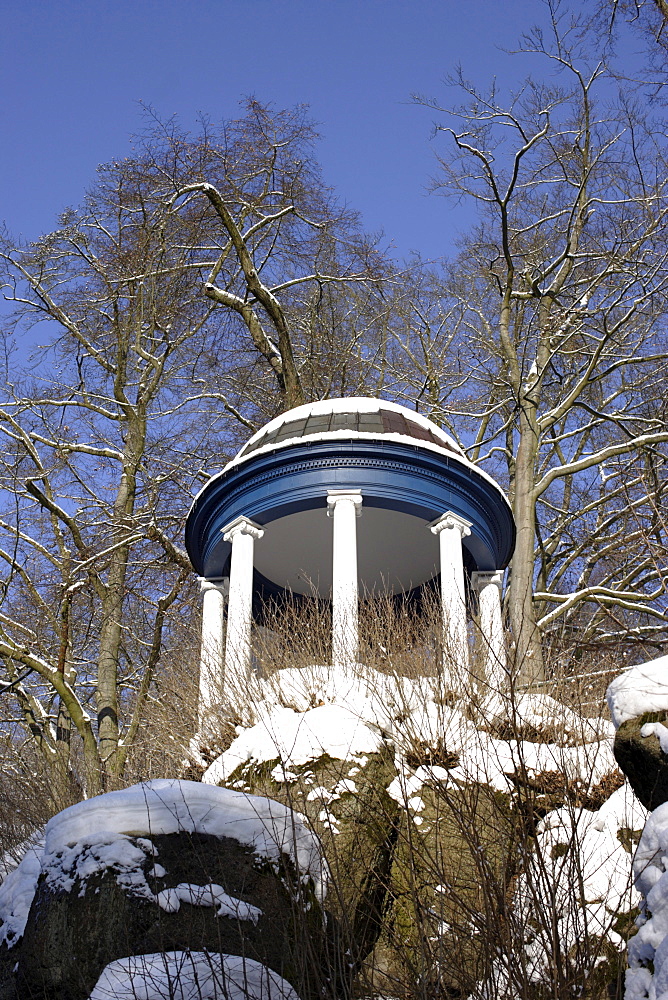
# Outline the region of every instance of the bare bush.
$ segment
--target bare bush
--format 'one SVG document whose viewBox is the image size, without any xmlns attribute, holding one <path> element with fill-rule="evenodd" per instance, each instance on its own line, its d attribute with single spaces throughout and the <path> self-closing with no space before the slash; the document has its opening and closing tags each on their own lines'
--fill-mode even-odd
<svg viewBox="0 0 668 1000">
<path fill-rule="evenodd" d="M 417 998 L 438 996 L 489 998 L 600 997 L 619 992 L 625 939 L 632 925 L 631 853 L 643 811 L 632 807 L 611 753 L 609 723 L 601 718 L 603 682 L 616 669 L 609 651 L 591 662 L 590 677 L 578 677 L 564 649 L 549 667 L 551 679 L 528 693 L 512 683 L 516 665 L 510 662 L 504 691 L 489 691 L 483 671 L 485 648 L 471 622 L 471 669 L 442 664 L 440 604 L 428 595 L 420 607 L 382 597 L 368 597 L 360 607 L 360 663 L 344 670 L 312 665 L 327 662 L 332 622 L 315 601 L 276 605 L 256 635 L 254 649 L 258 668 L 238 738 L 266 746 L 235 763 L 233 738 L 223 784 L 280 799 L 305 814 L 320 837 L 331 875 L 328 905 L 342 922 L 361 994 Z M 302 737 L 318 724 L 317 711 L 339 705 L 378 735 L 375 751 L 303 750 Z M 444 674 L 461 678 L 457 698 L 441 684 Z M 293 727 L 288 731 L 273 707 L 286 711 Z"/>
</svg>

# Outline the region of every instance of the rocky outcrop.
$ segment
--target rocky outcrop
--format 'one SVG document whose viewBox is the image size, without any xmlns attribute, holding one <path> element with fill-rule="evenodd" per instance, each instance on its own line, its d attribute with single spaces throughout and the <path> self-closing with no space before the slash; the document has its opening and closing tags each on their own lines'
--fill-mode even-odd
<svg viewBox="0 0 668 1000">
<path fill-rule="evenodd" d="M 620 768 L 626 775 L 635 793 L 644 806 L 651 811 L 668 800 L 668 756 L 662 751 L 660 737 L 654 733 L 642 735 L 643 726 L 653 723 L 665 723 L 668 719 L 668 712 L 647 712 L 640 716 L 622 722 L 617 731 L 614 743 L 614 754 Z"/>
<path fill-rule="evenodd" d="M 391 872 L 390 887 L 391 905 L 383 930 L 363 973 L 374 995 L 422 989 L 430 996 L 469 996 L 488 973 L 493 951 L 476 915 L 484 912 L 487 901 L 507 890 L 509 866 L 515 842 L 510 797 L 483 785 L 472 784 L 464 788 L 442 779 L 429 780 L 417 793 L 404 795 L 404 805 Z"/>
<path fill-rule="evenodd" d="M 581 717 L 547 696 L 526 696 L 510 718 L 504 704 L 483 725 L 429 688 L 429 681 L 367 674 L 333 678 L 312 672 L 282 672 L 280 688 L 258 708 L 256 723 L 238 731 L 237 739 L 205 773 L 203 780 L 279 800 L 306 815 L 320 842 L 333 874 L 328 902 L 341 918 L 356 975 L 355 990 L 361 995 L 467 997 L 504 979 L 503 957 L 521 953 L 550 905 L 541 880 L 547 873 L 540 871 L 529 886 L 525 877 L 521 907 L 526 924 L 517 920 L 518 888 L 534 850 L 537 825 L 546 814 L 567 815 L 598 809 L 620 783 L 608 737 L 610 724 Z M 564 926 L 572 922 L 572 909 L 580 905 L 569 876 L 558 869 Z M 549 943 L 534 945 L 536 973 L 550 983 Z M 555 845 L 555 865 L 588 822 L 585 816 L 566 844 Z"/>
<path fill-rule="evenodd" d="M 349 952 L 353 972 L 358 971 L 377 944 L 390 904 L 391 876 L 397 839 L 402 819 L 400 805 L 387 793 L 387 787 L 396 775 L 393 754 L 388 746 L 376 752 L 362 753 L 347 761 L 338 760 L 324 754 L 304 764 L 284 768 L 278 758 L 258 764 L 253 762 L 240 766 L 228 778 L 228 785 L 287 804 L 306 817 L 317 835 L 327 861 L 335 891 L 328 895 L 327 908 L 335 915 L 345 940 L 343 950 Z"/>
<path fill-rule="evenodd" d="M 284 769 L 278 759 L 242 765 L 227 778 L 231 786 L 287 803 L 307 817 L 322 843 L 336 889 L 327 900 L 340 922 L 360 988 L 367 994 L 399 996 L 426 987 L 437 994 L 466 995 L 486 973 L 491 950 L 471 925 L 471 915 L 484 907 L 484 891 L 505 892 L 517 818 L 511 814 L 510 797 L 481 784 L 463 787 L 434 778 L 414 794 L 410 779 L 398 777 L 394 750 L 388 745 L 378 751 L 361 754 L 347 761 L 335 760 L 326 754 L 307 763 Z M 414 767 L 456 766 L 457 754 L 444 758 L 426 745 L 412 761 Z"/>
</svg>

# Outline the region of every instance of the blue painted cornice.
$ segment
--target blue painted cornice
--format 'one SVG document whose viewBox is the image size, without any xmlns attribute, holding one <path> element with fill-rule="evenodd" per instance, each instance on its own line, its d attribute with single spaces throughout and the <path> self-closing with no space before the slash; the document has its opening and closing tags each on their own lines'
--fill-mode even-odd
<svg viewBox="0 0 668 1000">
<path fill-rule="evenodd" d="M 213 477 L 196 498 L 186 523 L 186 546 L 195 570 L 202 576 L 216 578 L 225 575 L 231 545 L 223 540 L 222 527 L 242 515 L 262 525 L 289 514 L 325 506 L 328 489 L 360 489 L 366 507 L 381 507 L 402 511 L 430 522 L 449 510 L 472 523 L 471 534 L 463 543 L 478 570 L 505 569 L 514 549 L 515 529 L 510 506 L 499 488 L 485 475 L 469 463 L 436 450 L 390 440 L 306 440 L 250 458 Z"/>
</svg>

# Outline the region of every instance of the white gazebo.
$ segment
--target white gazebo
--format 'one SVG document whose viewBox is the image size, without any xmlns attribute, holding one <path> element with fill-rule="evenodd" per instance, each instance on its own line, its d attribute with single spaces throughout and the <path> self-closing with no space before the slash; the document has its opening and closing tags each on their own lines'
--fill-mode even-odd
<svg viewBox="0 0 668 1000">
<path fill-rule="evenodd" d="M 509 502 L 493 479 L 470 462 L 453 438 L 425 417 L 400 405 L 372 398 L 340 398 L 301 406 L 280 415 L 258 431 L 220 473 L 212 478 L 197 496 L 187 519 L 186 542 L 190 558 L 201 579 L 203 595 L 200 715 L 220 700 L 221 684 L 241 688 L 250 672 L 254 600 L 287 593 L 331 600 L 333 616 L 332 665 L 344 665 L 358 662 L 358 599 L 360 592 L 414 595 L 440 577 L 443 624 L 444 669 L 457 673 L 468 669 L 468 594 L 476 594 L 480 640 L 484 646 L 485 670 L 489 684 L 501 684 L 506 664 L 501 609 L 502 577 L 514 547 L 515 529 Z"/>
</svg>

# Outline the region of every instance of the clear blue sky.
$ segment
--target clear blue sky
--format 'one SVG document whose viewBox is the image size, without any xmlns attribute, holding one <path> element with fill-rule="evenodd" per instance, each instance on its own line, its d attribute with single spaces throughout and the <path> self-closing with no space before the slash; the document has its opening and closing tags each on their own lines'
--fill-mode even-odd
<svg viewBox="0 0 668 1000">
<path fill-rule="evenodd" d="M 161 116 L 178 115 L 185 126 L 193 125 L 199 111 L 212 118 L 233 117 L 244 94 L 281 106 L 308 103 L 324 137 L 319 152 L 326 180 L 350 206 L 361 211 L 367 230 L 385 230 L 400 257 L 417 248 L 428 258 L 449 253 L 457 227 L 466 223 L 465 215 L 424 192 L 433 166 L 430 112 L 410 105 L 412 91 L 447 97 L 441 80 L 460 60 L 470 78 L 516 80 L 530 69 L 525 57 L 511 57 L 500 49 L 514 46 L 520 33 L 544 15 L 540 0 L 235 0 L 87 0 L 0 0 L 0 192 L 0 216 L 14 233 L 31 239 L 55 226 L 58 212 L 80 200 L 99 163 L 128 153 L 130 134 L 141 127 L 140 101 L 153 105 Z"/>
</svg>

